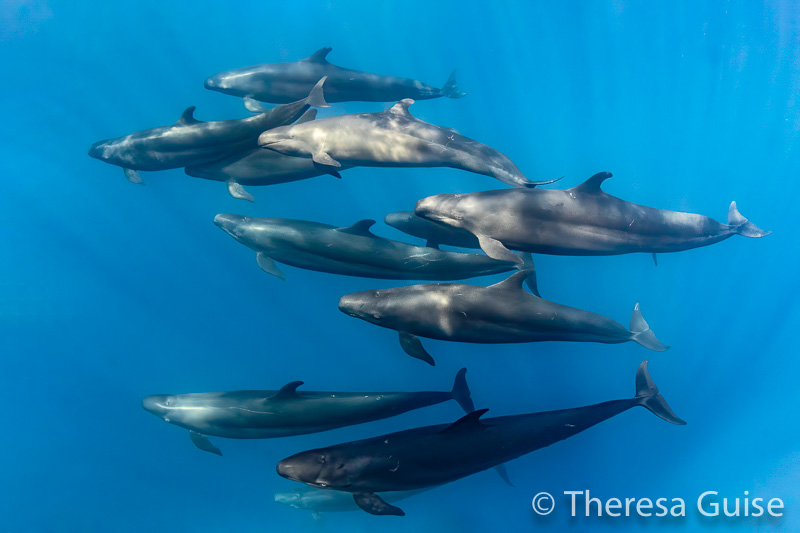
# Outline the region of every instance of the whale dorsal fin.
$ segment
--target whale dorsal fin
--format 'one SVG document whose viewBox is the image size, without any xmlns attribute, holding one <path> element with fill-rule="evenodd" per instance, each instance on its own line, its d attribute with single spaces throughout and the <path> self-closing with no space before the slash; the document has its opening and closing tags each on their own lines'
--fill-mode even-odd
<svg viewBox="0 0 800 533">
<path fill-rule="evenodd" d="M 468 414 L 460 418 L 445 429 L 444 432 L 460 431 L 464 429 L 469 429 L 478 426 L 484 426 L 480 419 L 489 409 L 479 409 Z"/>
<path fill-rule="evenodd" d="M 282 399 L 295 398 L 299 396 L 296 390 L 299 386 L 303 385 L 304 381 L 294 381 L 285 385 L 269 399 Z"/>
<path fill-rule="evenodd" d="M 603 193 L 601 186 L 604 181 L 612 177 L 611 172 L 601 172 L 592 176 L 581 184 L 571 189 L 571 190 L 587 194 L 598 194 Z"/>
<path fill-rule="evenodd" d="M 300 61 L 311 62 L 320 62 L 327 63 L 326 56 L 332 51 L 332 47 L 325 47 L 318 50 L 311 55 Z"/>
<path fill-rule="evenodd" d="M 312 121 L 316 118 L 317 113 L 317 109 L 311 108 L 306 111 L 294 124 L 300 124 Z"/>
<path fill-rule="evenodd" d="M 197 106 L 190 106 L 184 111 L 176 122 L 176 124 L 182 124 L 186 125 L 200 122 L 193 117 L 193 113 Z"/>
<path fill-rule="evenodd" d="M 340 232 L 354 235 L 372 237 L 376 237 L 369 230 L 377 221 L 370 219 L 365 219 L 357 222 L 351 225 L 352 226 L 338 228 L 335 230 Z"/>
<path fill-rule="evenodd" d="M 409 111 L 409 106 L 415 103 L 414 99 L 407 98 L 397 102 L 394 106 L 384 111 L 384 113 L 403 116 L 413 118 Z"/>
<path fill-rule="evenodd" d="M 487 287 L 493 289 L 507 291 L 523 291 L 523 283 L 527 282 L 528 285 L 535 296 L 539 296 L 536 280 L 536 273 L 532 263 L 524 265 L 528 268 L 519 271 L 502 281 Z M 528 278 L 532 278 L 531 282 Z"/>
</svg>

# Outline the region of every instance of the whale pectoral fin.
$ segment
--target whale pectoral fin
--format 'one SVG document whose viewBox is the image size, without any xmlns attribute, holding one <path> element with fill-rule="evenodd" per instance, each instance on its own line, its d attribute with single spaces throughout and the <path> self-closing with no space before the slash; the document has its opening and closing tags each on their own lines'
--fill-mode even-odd
<svg viewBox="0 0 800 533">
<path fill-rule="evenodd" d="M 658 262 L 657 255 L 654 251 L 654 253 L 652 253 L 652 258 L 655 266 L 658 266 Z"/>
<path fill-rule="evenodd" d="M 511 262 L 519 265 L 523 265 L 523 260 L 503 245 L 500 241 L 482 234 L 476 234 L 481 248 L 487 255 L 493 259 Z"/>
<path fill-rule="evenodd" d="M 314 162 L 314 165 L 316 169 L 326 174 L 331 175 L 339 179 L 341 179 L 340 173 L 329 166 L 321 164 Z"/>
<path fill-rule="evenodd" d="M 257 257 L 257 263 L 260 268 L 265 272 L 272 275 L 277 277 L 282 280 L 285 280 L 286 278 L 285 274 L 280 270 L 272 259 L 263 252 L 258 252 Z"/>
<path fill-rule="evenodd" d="M 434 360 L 427 351 L 426 351 L 418 337 L 407 332 L 399 331 L 399 340 L 402 348 L 408 355 L 426 362 L 432 366 L 436 366 Z"/>
<path fill-rule="evenodd" d="M 440 248 L 439 244 L 429 239 L 429 240 L 426 241 L 426 247 L 427 247 L 439 250 Z"/>
<path fill-rule="evenodd" d="M 132 183 L 144 185 L 145 183 L 144 181 L 136 170 L 127 168 L 123 168 L 124 175 L 127 180 Z"/>
<path fill-rule="evenodd" d="M 221 456 L 223 455 L 220 449 L 211 443 L 207 436 L 190 430 L 190 437 L 195 446 L 200 449 Z"/>
<path fill-rule="evenodd" d="M 400 508 L 387 503 L 376 494 L 374 493 L 354 493 L 353 496 L 356 504 L 363 510 L 374 515 L 384 515 L 405 516 L 405 513 Z"/>
<path fill-rule="evenodd" d="M 316 118 L 317 113 L 317 109 L 312 108 L 307 110 L 296 122 L 295 124 L 300 124 L 312 121 Z"/>
<path fill-rule="evenodd" d="M 227 186 L 229 194 L 234 198 L 254 202 L 254 198 L 251 194 L 246 191 L 242 185 L 237 182 L 231 180 L 227 182 Z"/>
<path fill-rule="evenodd" d="M 334 167 L 338 168 L 341 167 L 341 163 L 332 158 L 328 153 L 321 151 L 312 154 L 312 161 L 318 165 L 322 165 L 330 167 Z"/>
<path fill-rule="evenodd" d="M 514 487 L 514 485 L 511 481 L 504 463 L 494 467 L 496 471 L 503 481 L 509 486 Z"/>
<path fill-rule="evenodd" d="M 243 103 L 246 110 L 256 114 L 260 114 L 269 111 L 269 109 L 263 106 L 261 103 L 249 96 L 245 96 L 243 99 Z"/>
</svg>

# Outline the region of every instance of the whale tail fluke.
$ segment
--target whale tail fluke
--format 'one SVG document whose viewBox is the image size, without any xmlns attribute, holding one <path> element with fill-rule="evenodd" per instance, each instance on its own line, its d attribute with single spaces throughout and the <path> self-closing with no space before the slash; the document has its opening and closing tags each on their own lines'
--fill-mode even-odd
<svg viewBox="0 0 800 533">
<path fill-rule="evenodd" d="M 637 302 L 631 314 L 630 330 L 633 334 L 631 339 L 644 347 L 654 351 L 666 351 L 669 347 L 662 344 L 656 337 L 645 320 L 640 310 L 639 302 Z"/>
<path fill-rule="evenodd" d="M 476 410 L 471 397 L 471 393 L 466 380 L 465 376 L 467 369 L 465 368 L 461 368 L 456 375 L 452 392 L 452 397 L 457 401 L 464 411 L 468 414 Z"/>
<path fill-rule="evenodd" d="M 466 96 L 466 93 L 460 91 L 456 83 L 456 70 L 453 70 L 444 85 L 441 89 L 441 95 L 448 98 L 457 99 Z"/>
<path fill-rule="evenodd" d="M 686 425 L 686 422 L 679 418 L 671 409 L 664 398 L 659 394 L 659 390 L 651 378 L 647 368 L 647 361 L 643 361 L 637 370 L 635 381 L 636 387 L 636 393 L 635 400 L 641 405 L 645 407 L 657 416 L 666 421 L 678 425 Z"/>
<path fill-rule="evenodd" d="M 327 75 L 318 81 L 312 89 L 308 96 L 306 98 L 306 104 L 310 106 L 321 108 L 331 107 L 324 98 L 323 86 L 327 78 Z"/>
<path fill-rule="evenodd" d="M 737 234 L 747 237 L 756 238 L 763 237 L 773 232 L 771 231 L 766 231 L 759 228 L 738 212 L 735 200 L 730 204 L 728 218 L 728 225 L 732 227 Z"/>
</svg>

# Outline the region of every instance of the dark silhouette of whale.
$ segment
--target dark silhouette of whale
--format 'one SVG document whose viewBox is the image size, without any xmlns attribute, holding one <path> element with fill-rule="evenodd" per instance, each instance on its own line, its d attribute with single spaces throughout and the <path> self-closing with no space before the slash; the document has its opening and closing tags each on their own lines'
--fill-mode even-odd
<svg viewBox="0 0 800 533">
<path fill-rule="evenodd" d="M 633 341 L 653 351 L 663 351 L 669 348 L 660 343 L 642 316 L 637 302 L 631 314 L 630 330 L 613 320 L 601 315 L 548 301 L 539 296 L 531 261 L 528 270 L 519 271 L 503 281 L 487 287 L 462 284 L 439 283 L 357 292 L 343 296 L 339 302 L 339 309 L 349 315 L 383 327 L 398 331 L 401 346 L 407 354 L 433 365 L 434 360 L 422 345 L 418 337 L 469 343 L 516 343 L 546 341 L 595 342 L 613 344 Z M 523 282 L 527 280 L 533 294 L 523 291 Z"/>
<path fill-rule="evenodd" d="M 517 269 L 517 263 L 494 260 L 482 254 L 463 253 L 413 245 L 376 236 L 370 230 L 375 220 L 362 220 L 350 226 L 338 228 L 334 226 L 309 221 L 272 218 L 259 218 L 230 214 L 218 214 L 213 222 L 238 241 L 256 252 L 258 265 L 266 272 L 284 280 L 284 273 L 277 267 L 276 262 L 310 270 L 352 276 L 383 279 L 436 280 L 454 280 L 501 273 Z"/>
<path fill-rule="evenodd" d="M 206 88 L 227 94 L 265 102 L 284 103 L 295 101 L 305 95 L 320 78 L 327 77 L 324 87 L 326 98 L 329 102 L 364 101 L 387 102 L 410 98 L 419 100 L 443 97 L 458 98 L 465 96 L 456 86 L 455 71 L 451 74 L 444 86 L 439 89 L 416 80 L 368 73 L 339 67 L 328 62 L 326 57 L 331 51 L 332 47 L 324 47 L 305 59 L 295 62 L 273 63 L 241 68 L 216 74 L 205 81 Z"/>
<path fill-rule="evenodd" d="M 154 395 L 145 397 L 142 403 L 144 409 L 170 423 L 189 430 L 192 441 L 202 450 L 221 455 L 221 451 L 209 441 L 208 436 L 242 439 L 262 439 L 314 433 L 395 416 L 413 410 L 455 399 L 466 413 L 474 409 L 465 377 L 466 369 L 461 368 L 456 376 L 453 389 L 447 392 L 340 392 L 296 391 L 303 382 L 297 381 L 289 383 L 279 390 L 253 390 L 172 395 Z"/>
<path fill-rule="evenodd" d="M 509 249 L 547 254 L 568 255 L 613 255 L 637 252 L 656 253 L 675 252 L 710 245 L 737 235 L 749 237 L 762 237 L 772 233 L 758 228 L 739 213 L 735 202 L 731 202 L 727 226 L 702 215 L 657 209 L 627 202 L 601 191 L 601 184 L 613 175 L 608 172 L 600 172 L 574 188 L 562 190 L 497 190 L 464 194 L 441 194 L 418 200 L 415 209 L 416 215 L 450 227 L 468 231 L 478 239 L 481 247 L 491 258 L 520 261 Z"/>
<path fill-rule="evenodd" d="M 450 167 L 489 176 L 515 187 L 530 187 L 550 183 L 555 180 L 533 182 L 525 177 L 512 161 L 499 151 L 464 136 L 455 130 L 434 125 L 417 119 L 411 115 L 408 108 L 415 101 L 406 98 L 383 112 L 348 114 L 324 118 L 297 125 L 278 127 L 260 134 L 259 146 L 292 156 L 310 158 L 317 165 L 333 173 L 342 166 L 399 167 Z"/>
<path fill-rule="evenodd" d="M 262 131 L 292 123 L 300 118 L 311 106 L 328 107 L 323 95 L 322 86 L 324 80 L 319 79 L 305 98 L 267 110 L 257 115 L 243 119 L 200 122 L 193 117 L 195 106 L 188 107 L 177 121 L 171 125 L 148 129 L 110 140 L 99 141 L 91 146 L 88 152 L 90 156 L 123 168 L 126 178 L 135 183 L 144 183 L 137 171 L 158 171 L 208 163 L 258 147 L 257 140 Z M 235 181 L 228 180 L 230 194 L 238 198 L 251 199 Z"/>
<path fill-rule="evenodd" d="M 353 493 L 356 504 L 368 513 L 379 515 L 405 515 L 401 509 L 386 502 L 375 493 L 402 490 L 414 490 L 448 483 L 484 470 L 571 437 L 597 424 L 635 407 L 643 406 L 667 422 L 680 425 L 686 424 L 673 413 L 649 375 L 646 360 L 638 368 L 635 379 L 636 391 L 634 398 L 606 402 L 578 408 L 482 419 L 485 409 L 472 412 L 454 423 L 423 427 L 299 453 L 278 462 L 277 473 L 288 479 L 305 483 L 311 486 Z"/>
<path fill-rule="evenodd" d="M 385 216 L 384 223 L 407 234 L 426 240 L 426 246 L 435 247 L 446 245 L 457 247 L 479 249 L 480 245 L 478 239 L 472 234 L 465 230 L 443 225 L 418 216 L 412 211 L 390 213 Z"/>
</svg>

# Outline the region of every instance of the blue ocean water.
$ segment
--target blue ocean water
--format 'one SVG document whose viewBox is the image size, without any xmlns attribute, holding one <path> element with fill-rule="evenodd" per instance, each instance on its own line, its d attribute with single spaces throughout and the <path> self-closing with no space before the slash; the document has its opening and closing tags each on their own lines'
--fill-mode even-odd
<svg viewBox="0 0 800 533">
<path fill-rule="evenodd" d="M 800 423 L 797 416 L 798 241 L 795 234 L 800 156 L 800 7 L 793 1 L 747 2 L 364 2 L 84 2 L 11 0 L 0 4 L 3 112 L 0 205 L 3 221 L 0 268 L 2 451 L 0 455 L 0 532 L 133 531 L 606 531 L 795 531 L 800 529 Z M 425 341 L 439 363 L 433 369 L 401 353 L 394 333 L 351 318 L 335 309 L 340 295 L 399 282 L 339 277 L 286 267 L 286 283 L 260 272 L 251 253 L 211 224 L 216 212 L 314 220 L 342 226 L 413 207 L 415 200 L 435 193 L 485 190 L 503 186 L 489 178 L 451 169 L 351 169 L 339 180 L 326 176 L 284 185 L 251 188 L 256 204 L 231 199 L 221 183 L 186 177 L 181 170 L 144 174 L 146 187 L 129 184 L 119 169 L 86 156 L 90 143 L 173 121 L 191 104 L 200 120 L 247 117 L 240 100 L 203 89 L 204 77 L 239 66 L 301 59 L 322 46 L 333 46 L 330 62 L 353 69 L 416 78 L 438 86 L 455 67 L 466 99 L 418 101 L 411 110 L 420 119 L 452 127 L 507 154 L 531 180 L 560 177 L 567 188 L 602 170 L 615 173 L 604 188 L 611 194 L 645 205 L 701 213 L 724 222 L 731 199 L 752 222 L 775 233 L 759 240 L 736 237 L 710 247 L 660 257 L 658 268 L 647 255 L 584 258 L 536 257 L 540 292 L 548 299 L 606 315 L 626 324 L 635 301 L 669 352 L 651 353 L 636 345 L 547 343 L 485 346 Z M 454 419 L 461 415 L 452 402 L 374 423 L 296 438 L 256 441 L 214 440 L 226 454 L 222 458 L 195 450 L 184 431 L 160 421 L 139 407 L 145 394 L 275 388 L 295 379 L 322 390 L 446 390 L 458 368 L 466 365 L 475 403 L 496 415 L 573 407 L 632 395 L 635 368 L 644 359 L 667 401 L 688 426 L 671 426 L 642 409 L 629 411 L 566 441 L 508 463 L 513 489 L 490 470 L 403 501 L 404 518 L 376 517 L 359 512 L 328 514 L 321 520 L 273 501 L 273 494 L 296 487 L 275 473 L 276 461 L 301 450 Z M 684 498 L 686 518 L 569 516 L 561 493 L 589 489 L 594 497 Z M 721 498 L 778 497 L 786 504 L 783 518 L 704 518 L 696 511 L 697 496 L 713 489 Z M 557 495 L 555 513 L 541 518 L 531 510 L 531 497 L 543 490 Z M 353 102 L 322 110 L 320 115 L 385 109 L 383 104 Z M 397 239 L 405 236 L 379 223 L 376 233 Z M 503 277 L 475 279 L 485 285 Z"/>
</svg>

